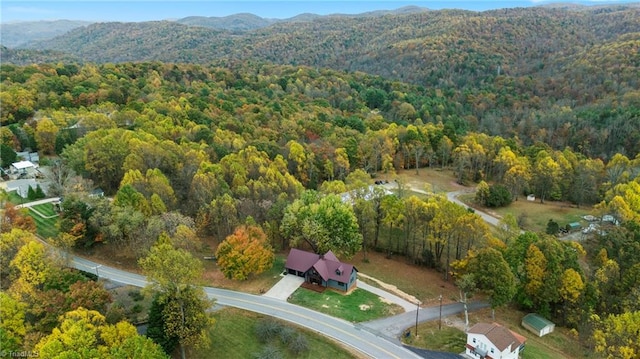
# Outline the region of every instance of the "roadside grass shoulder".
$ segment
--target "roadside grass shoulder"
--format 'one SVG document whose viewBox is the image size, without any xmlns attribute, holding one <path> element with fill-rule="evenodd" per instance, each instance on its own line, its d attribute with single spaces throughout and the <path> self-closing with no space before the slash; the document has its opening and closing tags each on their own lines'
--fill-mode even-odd
<svg viewBox="0 0 640 359">
<path fill-rule="evenodd" d="M 386 303 L 379 296 L 361 289 L 356 289 L 347 294 L 340 293 L 330 290 L 326 290 L 322 293 L 315 292 L 304 288 L 299 288 L 290 297 L 289 302 L 336 317 L 344 319 L 353 322 L 363 322 L 402 313 L 404 311 L 399 305 Z"/>
<path fill-rule="evenodd" d="M 282 321 L 276 321 L 284 327 L 288 328 L 298 334 L 302 334 L 306 340 L 308 350 L 297 353 L 292 352 L 281 340 L 272 340 L 262 343 L 256 333 L 256 326 L 262 320 L 275 320 L 266 316 L 231 308 L 225 308 L 214 313 L 215 323 L 209 332 L 210 345 L 205 348 L 191 348 L 188 353 L 188 357 L 197 359 L 222 358 L 258 358 L 267 348 L 271 349 L 275 348 L 279 354 L 278 358 L 325 359 L 337 359 L 360 358 L 358 354 L 350 351 L 329 339 L 307 330 Z"/>
<path fill-rule="evenodd" d="M 403 342 L 409 345 L 436 351 L 441 351 L 455 353 L 460 353 L 465 350 L 466 338 L 465 332 L 457 328 L 443 325 L 441 330 L 438 329 L 438 321 L 422 322 L 418 327 L 418 334 L 416 337 L 415 327 L 410 327 L 410 336 L 403 338 Z"/>
</svg>

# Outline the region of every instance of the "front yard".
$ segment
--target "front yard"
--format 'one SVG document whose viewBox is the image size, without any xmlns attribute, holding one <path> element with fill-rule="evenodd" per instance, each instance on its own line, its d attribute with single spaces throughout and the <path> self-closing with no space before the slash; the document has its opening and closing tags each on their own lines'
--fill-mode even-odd
<svg viewBox="0 0 640 359">
<path fill-rule="evenodd" d="M 337 317 L 353 322 L 361 322 L 368 321 L 401 313 L 405 311 L 401 307 L 395 304 L 385 302 L 381 297 L 362 289 L 356 289 L 348 294 L 339 293 L 332 290 L 326 290 L 322 293 L 315 292 L 301 287 L 294 292 L 289 301 L 294 304 L 309 308 L 332 316 Z"/>
</svg>

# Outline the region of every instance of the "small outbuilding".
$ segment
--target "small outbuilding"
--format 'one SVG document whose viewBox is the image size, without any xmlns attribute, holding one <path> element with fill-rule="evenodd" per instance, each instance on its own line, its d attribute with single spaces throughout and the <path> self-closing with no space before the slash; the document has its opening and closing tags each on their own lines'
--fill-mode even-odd
<svg viewBox="0 0 640 359">
<path fill-rule="evenodd" d="M 13 163 L 12 162 L 11 169 L 13 173 L 28 174 L 34 173 L 36 168 L 35 164 L 29 161 L 21 161 Z"/>
<path fill-rule="evenodd" d="M 524 328 L 541 337 L 554 331 L 555 327 L 554 323 L 535 313 L 531 313 L 524 316 L 521 323 Z"/>
<path fill-rule="evenodd" d="M 580 223 L 578 222 L 572 222 L 567 225 L 566 228 L 569 231 L 577 231 L 581 229 L 582 227 Z"/>
</svg>

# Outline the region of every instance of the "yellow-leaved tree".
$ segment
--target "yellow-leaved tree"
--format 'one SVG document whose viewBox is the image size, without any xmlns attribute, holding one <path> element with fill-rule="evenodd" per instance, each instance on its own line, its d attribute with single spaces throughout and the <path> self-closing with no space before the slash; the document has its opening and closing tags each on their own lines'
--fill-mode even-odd
<svg viewBox="0 0 640 359">
<path fill-rule="evenodd" d="M 61 318 L 61 324 L 53 330 L 51 334 L 41 339 L 35 348 L 41 357 L 48 358 L 117 358 L 162 359 L 167 358 L 161 347 L 154 343 L 149 339 L 138 335 L 135 327 L 127 322 L 123 321 L 113 325 L 107 324 L 104 316 L 98 312 L 81 308 L 68 312 Z"/>
</svg>

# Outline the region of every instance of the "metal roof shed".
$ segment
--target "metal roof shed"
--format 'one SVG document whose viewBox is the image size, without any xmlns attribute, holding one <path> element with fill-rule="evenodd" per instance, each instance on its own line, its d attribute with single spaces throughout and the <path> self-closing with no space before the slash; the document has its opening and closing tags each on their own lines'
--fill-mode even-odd
<svg viewBox="0 0 640 359">
<path fill-rule="evenodd" d="M 523 317 L 521 324 L 525 328 L 541 337 L 554 331 L 555 327 L 554 323 L 535 313 L 531 313 Z"/>
<path fill-rule="evenodd" d="M 581 229 L 582 227 L 580 223 L 578 222 L 572 222 L 567 225 L 567 230 L 575 231 Z"/>
<path fill-rule="evenodd" d="M 35 168 L 35 166 L 32 162 L 28 161 L 18 161 L 20 162 L 16 162 L 11 165 L 16 170 L 25 170 L 31 168 Z"/>
</svg>

